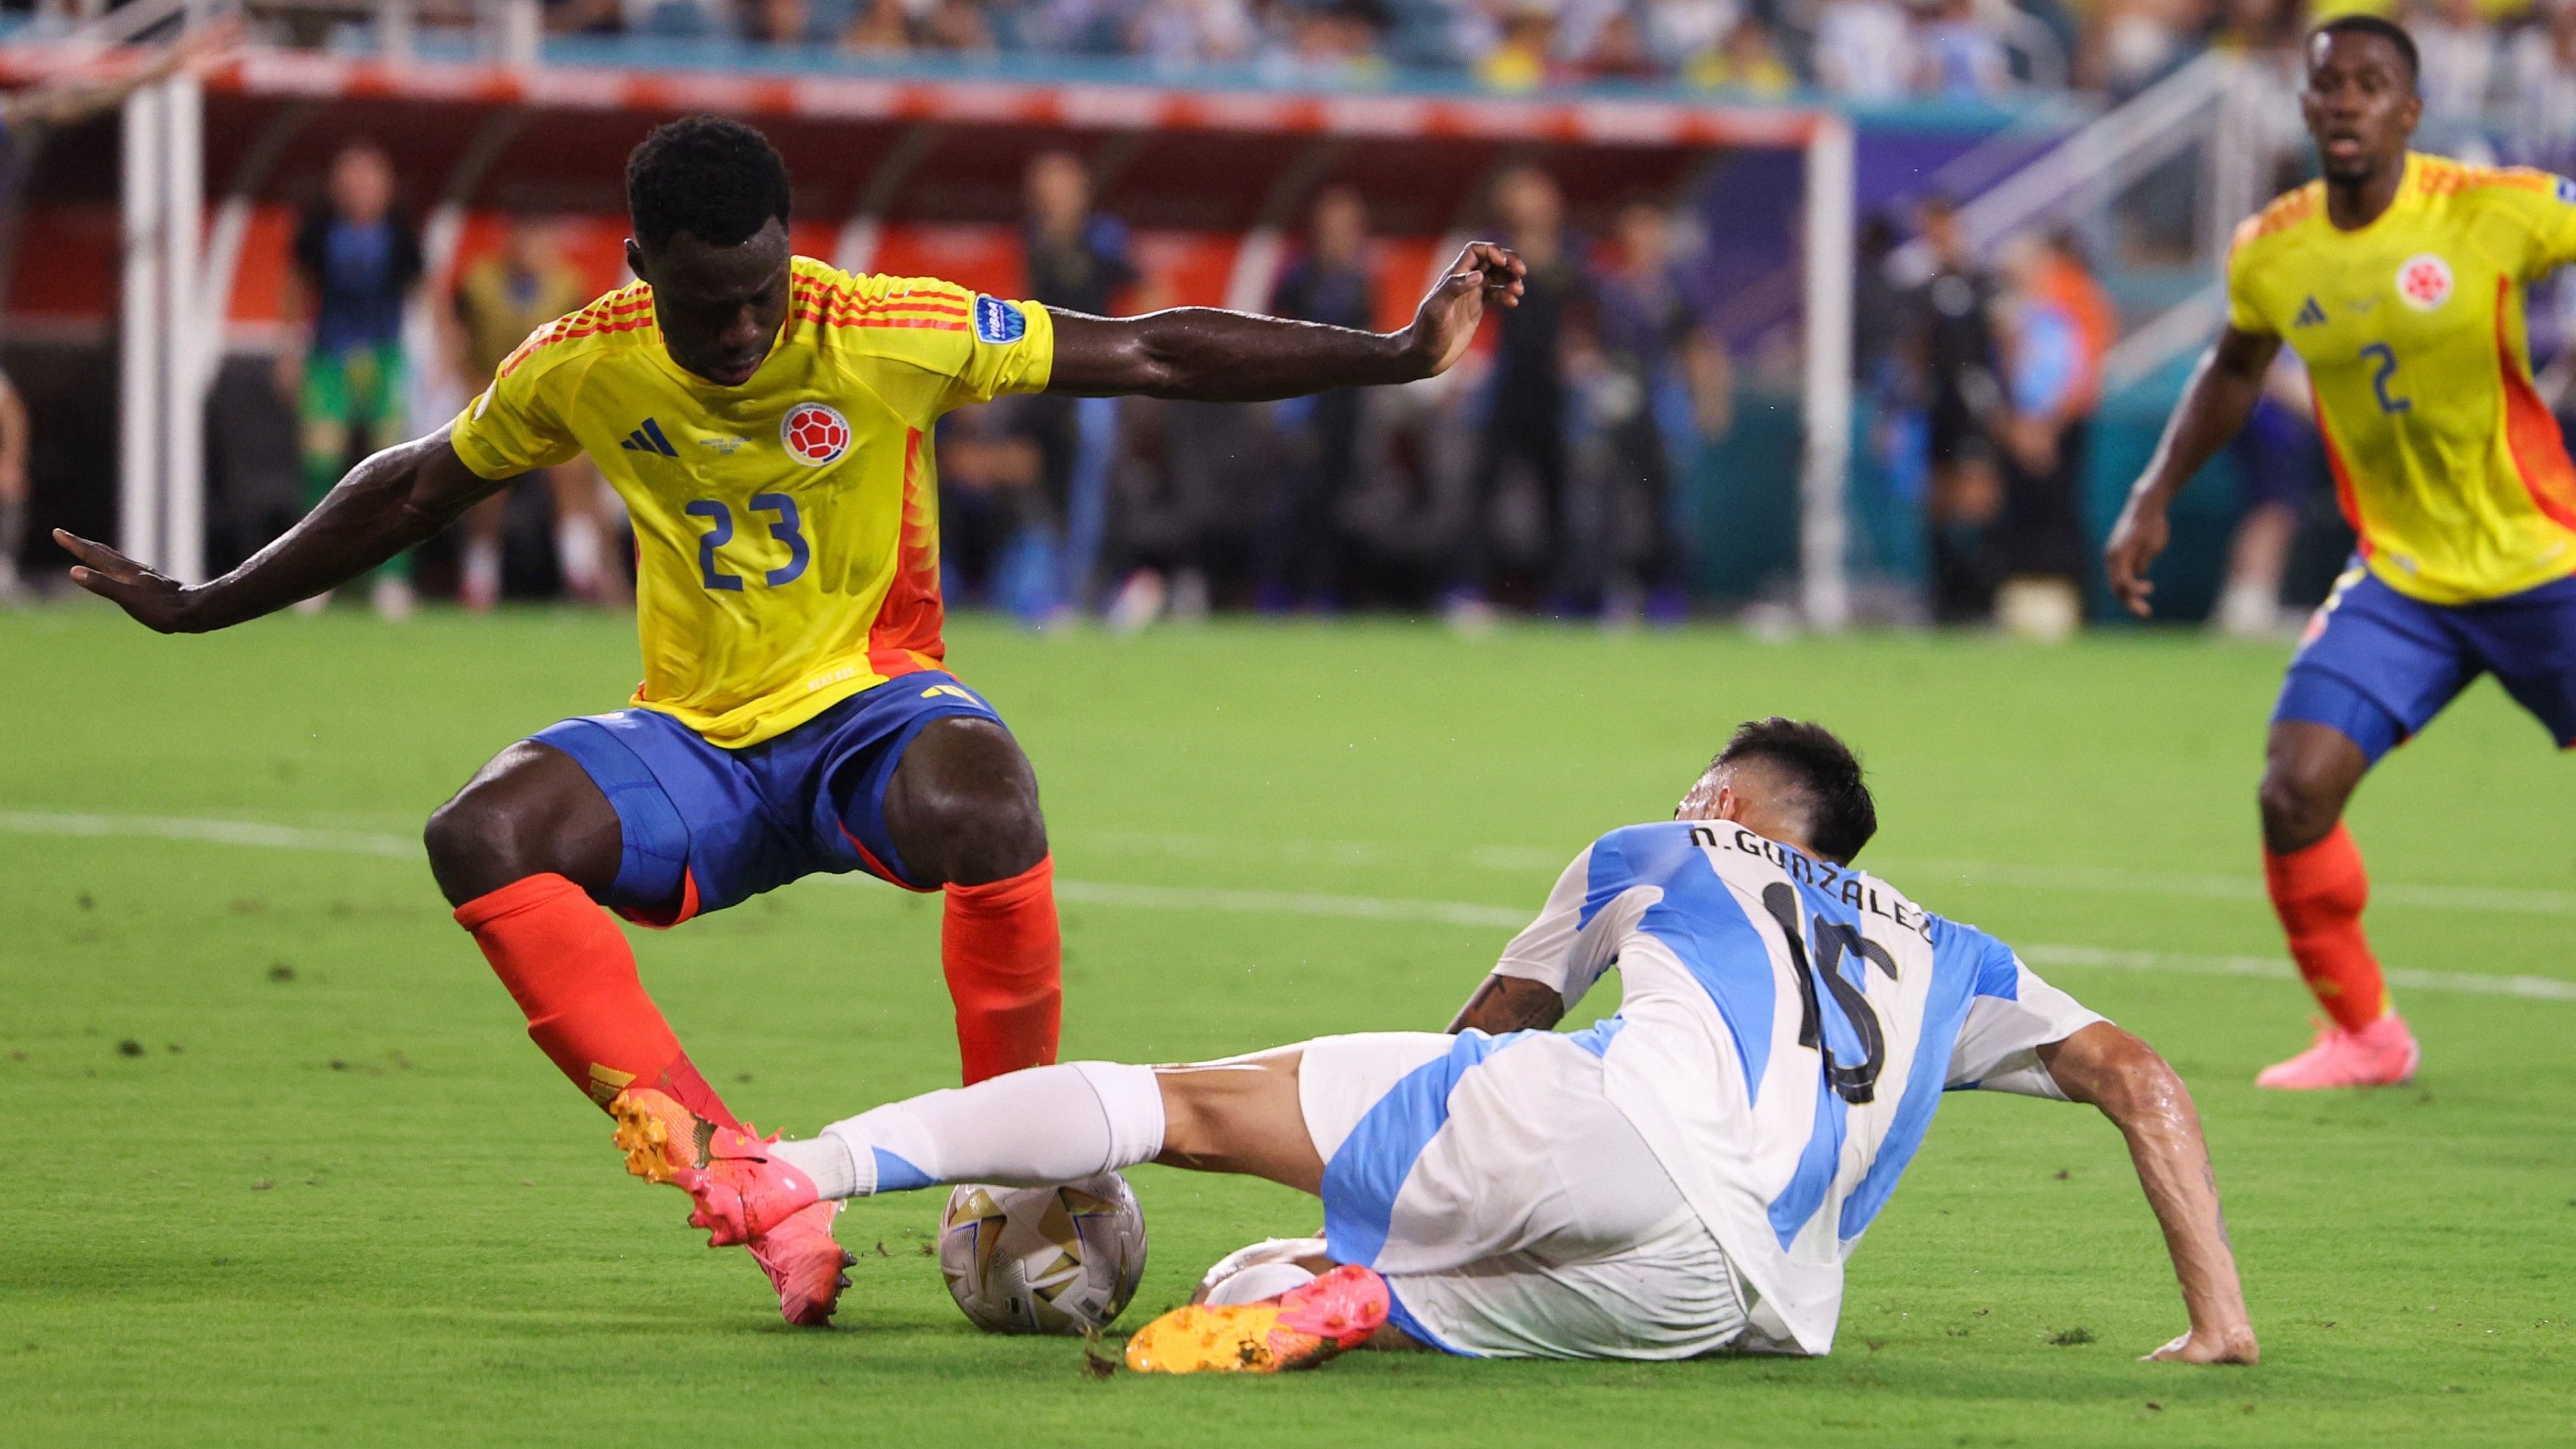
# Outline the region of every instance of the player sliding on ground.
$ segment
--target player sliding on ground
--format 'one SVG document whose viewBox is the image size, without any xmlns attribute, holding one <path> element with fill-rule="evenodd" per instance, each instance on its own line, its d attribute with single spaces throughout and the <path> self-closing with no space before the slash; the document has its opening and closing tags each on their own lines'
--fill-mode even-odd
<svg viewBox="0 0 2576 1449">
<path fill-rule="evenodd" d="M 72 578 L 164 633 L 224 629 L 334 588 L 434 535 L 519 475 L 589 453 L 629 504 L 638 537 L 638 617 L 645 676 L 627 711 L 558 723 L 504 750 L 430 819 L 426 842 L 437 881 L 559 1069 L 602 1105 L 624 1092 L 629 1169 L 657 1181 L 701 1163 L 708 1138 L 740 1127 L 641 987 L 629 945 L 602 905 L 647 925 L 671 926 L 815 872 L 867 871 L 913 891 L 946 891 L 942 953 L 967 1081 L 1054 1060 L 1058 1037 L 1060 945 L 1047 840 L 1030 763 L 989 705 L 944 670 L 932 427 L 943 412 L 1002 393 L 1047 391 L 1249 401 L 1433 376 L 1464 353 L 1487 305 L 1516 303 L 1523 266 L 1500 247 L 1469 245 L 1402 332 L 1377 334 L 1190 307 L 1116 321 L 1001 300 L 942 281 L 851 275 L 790 252 L 790 182 L 782 159 L 754 129 L 699 116 L 656 129 L 628 161 L 629 265 L 640 281 L 534 332 L 450 426 L 362 462 L 297 526 L 241 567 L 204 587 L 182 587 L 99 544 L 57 534 L 80 562 Z M 768 1223 L 748 1241 L 792 1322 L 827 1320 L 847 1266 L 825 1204 Z"/>
<path fill-rule="evenodd" d="M 2341 16 L 2309 36 L 2302 113 L 2319 152 L 2324 178 L 2283 196 L 2239 229 L 2229 260 L 2227 326 L 2193 377 L 2105 549 L 2109 584 L 2138 615 L 2149 613 L 2148 567 L 2168 541 L 2167 504 L 2245 423 L 2284 339 L 2307 367 L 2341 509 L 2359 537 L 2359 557 L 2310 624 L 2273 711 L 2259 796 L 2268 890 L 2301 974 L 2330 1017 L 2310 1049 L 2260 1073 L 2260 1086 L 2305 1089 L 2405 1082 L 2417 1069 L 2419 1047 L 2391 1002 L 2360 922 L 2369 889 L 2361 856 L 2340 818 L 2355 787 L 2389 749 L 2416 733 L 2482 673 L 2490 673 L 2565 746 L 2576 745 L 2576 478 L 2551 411 L 2534 388 L 2525 341 L 2525 285 L 2576 259 L 2576 183 L 2537 171 L 2473 167 L 2407 150 L 2420 110 L 2416 45 L 2401 28 L 2375 17 Z"/>
<path fill-rule="evenodd" d="M 1299 1368 L 1365 1342 L 1477 1355 L 1672 1359 L 1726 1348 L 1825 1354 L 1836 1334 L 1846 1261 L 1911 1160 L 1946 1089 L 1976 1087 L 2095 1104 L 2122 1130 L 2170 1253 L 2191 1326 L 2150 1358 L 2251 1363 L 2258 1357 L 2198 1120 L 2185 1086 L 2155 1051 L 2036 977 L 1997 939 L 1929 913 L 1849 863 L 1876 828 L 1857 759 L 1822 727 L 1775 719 L 1744 725 L 1682 801 L 1677 820 L 1614 830 L 1577 857 L 1451 1030 L 1330 1037 L 1229 1061 L 1166 1068 L 1087 1061 L 1035 1069 L 880 1107 L 797 1142 L 719 1132 L 707 1167 L 679 1174 L 715 1244 L 739 1242 L 822 1201 L 961 1181 L 1053 1184 L 1145 1162 L 1258 1176 L 1322 1197 L 1325 1237 L 1246 1251 L 1218 1266 L 1198 1304 L 1161 1317 L 1129 1340 L 1132 1368 L 1178 1371 Z M 1546 1031 L 1613 966 L 1621 973 L 1620 1013 L 1578 1033 Z"/>
</svg>

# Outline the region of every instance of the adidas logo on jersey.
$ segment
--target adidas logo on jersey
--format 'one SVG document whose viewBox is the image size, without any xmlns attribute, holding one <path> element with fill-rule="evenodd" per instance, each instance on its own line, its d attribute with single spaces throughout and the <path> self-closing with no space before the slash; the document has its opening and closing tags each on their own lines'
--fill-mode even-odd
<svg viewBox="0 0 2576 1449">
<path fill-rule="evenodd" d="M 2315 298 L 2311 294 L 2294 318 L 2293 327 L 2302 327 L 2325 324 L 2327 320 L 2326 314 Z"/>
<path fill-rule="evenodd" d="M 668 457 L 678 457 L 676 450 L 653 419 L 649 417 L 620 444 L 622 450 L 655 453 Z"/>
</svg>

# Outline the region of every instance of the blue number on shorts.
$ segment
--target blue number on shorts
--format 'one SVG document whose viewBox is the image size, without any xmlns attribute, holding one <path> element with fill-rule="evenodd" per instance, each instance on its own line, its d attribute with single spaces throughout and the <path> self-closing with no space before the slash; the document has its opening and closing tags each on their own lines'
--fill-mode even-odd
<svg viewBox="0 0 2576 1449">
<path fill-rule="evenodd" d="M 2392 346 L 2383 342 L 2368 344 L 2361 349 L 2360 356 L 2366 359 L 2376 357 L 2379 365 L 2372 379 L 2373 389 L 2378 403 L 2384 413 L 2393 414 L 2411 410 L 2411 398 L 2392 398 L 2388 390 L 2388 383 L 2398 364 Z"/>
<path fill-rule="evenodd" d="M 741 577 L 718 571 L 715 561 L 717 549 L 732 539 L 735 528 L 729 512 L 723 503 L 711 500 L 698 500 L 687 503 L 683 509 L 686 514 L 711 520 L 712 525 L 700 540 L 699 559 L 704 587 L 712 591 L 739 591 L 744 587 Z"/>
<path fill-rule="evenodd" d="M 766 584 L 773 587 L 785 585 L 800 577 L 810 563 L 810 549 L 800 530 L 801 520 L 796 505 L 789 496 L 779 493 L 765 493 L 751 497 L 750 503 L 754 512 L 771 512 L 781 516 L 771 527 L 772 536 L 788 545 L 791 557 L 782 567 L 766 571 L 764 578 Z"/>
</svg>

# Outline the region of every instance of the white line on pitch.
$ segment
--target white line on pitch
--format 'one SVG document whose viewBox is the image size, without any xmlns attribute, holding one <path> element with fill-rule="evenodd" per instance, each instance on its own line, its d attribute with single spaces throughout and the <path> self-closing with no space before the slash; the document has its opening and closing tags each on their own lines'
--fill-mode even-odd
<svg viewBox="0 0 2576 1449">
<path fill-rule="evenodd" d="M 1059 879 L 1056 893 L 1067 904 L 1409 922 L 1512 930 L 1528 922 L 1529 910 L 1473 903 L 1274 890 L 1134 885 Z M 0 834 L 144 838 L 392 858 L 416 858 L 422 849 L 416 839 L 385 834 L 304 828 L 217 819 L 0 811 Z M 2144 970 L 2286 979 L 2294 974 L 2289 962 L 2269 957 L 2126 950 L 2077 945 L 2033 943 L 2018 948 L 2033 966 Z M 2388 982 L 2401 988 L 2576 1002 L 2576 983 L 2541 977 L 2442 972 L 2398 968 L 2385 971 Z M 871 877 L 854 875 L 835 879 L 873 884 Z"/>
</svg>

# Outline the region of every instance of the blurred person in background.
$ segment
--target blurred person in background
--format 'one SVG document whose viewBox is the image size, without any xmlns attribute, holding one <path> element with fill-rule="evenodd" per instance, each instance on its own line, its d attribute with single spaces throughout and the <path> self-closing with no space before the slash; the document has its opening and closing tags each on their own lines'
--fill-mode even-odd
<svg viewBox="0 0 2576 1449">
<path fill-rule="evenodd" d="M 1770 25 L 1749 14 L 1726 31 L 1721 42 L 1692 61 L 1683 72 L 1686 81 L 1701 88 L 1739 91 L 1764 99 L 1781 99 L 1796 91 L 1799 78 L 1781 54 Z"/>
<path fill-rule="evenodd" d="M 1474 76 L 1482 85 L 1498 91 L 1523 92 L 1537 89 L 1552 79 L 1556 10 L 1550 0 L 1503 0 L 1498 21 L 1499 41 L 1473 57 Z"/>
<path fill-rule="evenodd" d="M 2504 65 L 2509 78 L 2510 114 L 2517 140 L 2536 148 L 2536 157 L 2561 170 L 2569 169 L 2571 143 L 2576 143 L 2576 0 L 2541 0 L 2534 10 L 2534 23 L 2518 30 L 2511 39 Z"/>
<path fill-rule="evenodd" d="M 1006 605 L 1029 594 L 1052 589 L 1052 577 L 1032 580 L 1010 576 L 1007 569 L 1029 565 L 1031 558 L 1011 551 L 1042 485 L 1043 455 L 1024 415 L 1028 397 L 1010 393 L 983 405 L 960 408 L 942 417 L 936 430 L 942 589 L 956 601 Z"/>
<path fill-rule="evenodd" d="M 1893 0 L 1826 0 L 1816 24 L 1812 61 L 1817 85 L 1832 95 L 1857 102 L 1887 102 L 1905 98 L 1922 67 L 1906 9 Z"/>
<path fill-rule="evenodd" d="M 1136 54 L 1160 66 L 1184 68 L 1200 64 L 1240 62 L 1250 56 L 1261 36 L 1245 0 L 1145 0 L 1130 23 L 1130 42 Z"/>
<path fill-rule="evenodd" d="M 2092 15 L 2076 60 L 2075 79 L 2085 89 L 2108 92 L 2115 99 L 2125 98 L 2153 83 L 2188 58 L 2191 52 L 2190 38 L 2203 21 L 2198 0 L 2103 0 Z"/>
<path fill-rule="evenodd" d="M 2500 67 L 2499 33 L 2480 0 L 2421 0 L 2406 7 L 2405 25 L 2414 38 L 2422 64 L 2418 85 L 2427 121 L 2464 130 L 2484 119 Z"/>
<path fill-rule="evenodd" d="M 1051 570 L 1018 564 L 1020 577 L 1053 576 L 1054 584 L 1013 602 L 1016 612 L 1033 624 L 1055 623 L 1080 606 L 1090 589 L 1105 531 L 1108 475 L 1116 440 L 1118 405 L 1114 398 L 1078 398 L 1049 394 L 1035 397 L 1024 411 L 1043 458 L 1042 512 L 1033 514 L 1014 548 L 1052 559 Z M 1092 181 L 1085 162 L 1069 151 L 1049 150 L 1032 159 L 1025 173 L 1023 242 L 1028 295 L 1045 306 L 1096 316 L 1115 316 L 1121 296 L 1142 279 L 1130 255 L 1128 230 L 1118 220 L 1094 211 Z"/>
<path fill-rule="evenodd" d="M 1642 7 L 1643 27 L 1648 47 L 1663 71 L 1684 73 L 1716 53 L 1744 12 L 1737 0 L 1644 0 Z"/>
<path fill-rule="evenodd" d="M 1998 35 L 1976 12 L 1974 0 L 1917 0 L 1910 11 L 1917 65 L 1912 87 L 1918 94 L 1942 100 L 1991 101 L 2011 87 L 2010 65 Z"/>
<path fill-rule="evenodd" d="M 916 40 L 922 50 L 955 54 L 978 54 L 993 51 L 998 45 L 993 25 L 975 0 L 934 0 L 920 20 Z"/>
<path fill-rule="evenodd" d="M 1611 82 L 1652 83 L 1663 78 L 1664 72 L 1649 49 L 1645 33 L 1631 12 L 1622 7 L 1607 14 L 1581 49 L 1574 63 L 1575 77 L 1588 82 Z"/>
<path fill-rule="evenodd" d="M 1500 231 L 1527 266 L 1521 303 L 1501 316 L 1478 453 L 1469 478 L 1466 515 L 1445 611 L 1452 625 L 1472 631 L 1491 624 L 1496 502 L 1512 478 L 1525 474 L 1538 490 L 1541 598 L 1551 606 L 1570 582 L 1565 433 L 1567 402 L 1563 349 L 1566 314 L 1585 299 L 1590 285 L 1565 229 L 1562 195 L 1553 178 L 1533 165 L 1508 168 L 1494 183 L 1493 203 Z"/>
<path fill-rule="evenodd" d="M 859 0 L 838 37 L 841 50 L 861 55 L 900 56 L 912 49 L 911 12 L 903 0 Z"/>
<path fill-rule="evenodd" d="M 29 415 L 21 397 L 5 373 L 0 373 L 0 608 L 15 604 L 23 597 L 24 589 L 17 556 L 25 541 L 28 492 Z"/>
<path fill-rule="evenodd" d="M 22 185 L 51 134 L 116 109 L 137 90 L 221 54 L 238 42 L 242 28 L 236 19 L 199 29 L 171 44 L 138 53 L 140 61 L 120 76 L 56 75 L 0 96 L 0 295 L 5 295 L 12 267 L 16 217 Z M 0 607 L 17 601 L 24 592 L 19 570 L 26 539 L 31 490 L 26 466 L 30 443 L 30 419 L 20 395 L 4 374 L 0 374 Z"/>
<path fill-rule="evenodd" d="M 1924 449 L 1929 468 L 1926 517 L 1930 545 L 1932 613 L 1938 623 L 1976 622 L 1990 616 L 2001 569 L 1991 533 L 2004 503 L 1993 438 L 2005 408 L 1993 319 L 1996 284 L 1968 252 L 1952 202 L 1936 194 L 1917 208 L 1917 230 L 1933 254 L 1933 272 L 1907 293 L 1903 321 L 1908 359 L 1924 417 Z"/>
<path fill-rule="evenodd" d="M 1285 466 L 1273 507 L 1256 544 L 1257 604 L 1266 613 L 1302 607 L 1326 614 L 1342 605 L 1340 513 L 1357 471 L 1363 399 L 1359 391 L 1338 390 L 1277 404 L 1274 415 L 1286 442 Z M 1313 208 L 1307 251 L 1280 278 L 1268 302 L 1271 315 L 1295 320 L 1364 329 L 1373 325 L 1375 298 L 1370 272 L 1366 205 L 1358 192 L 1347 185 L 1333 185 L 1318 193 Z"/>
<path fill-rule="evenodd" d="M 1607 574 L 1602 613 L 1607 624 L 1679 623 L 1687 616 L 1689 554 L 1676 512 L 1679 487 L 1701 444 L 1721 438 L 1731 422 L 1732 376 L 1724 340 L 1703 318 L 1683 287 L 1673 253 L 1670 220 L 1662 205 L 1639 199 L 1621 208 L 1616 221 L 1617 261 L 1593 285 L 1588 318 L 1608 386 L 1588 389 L 1602 447 Z"/>
<path fill-rule="evenodd" d="M 755 42 L 776 45 L 804 45 L 816 39 L 812 24 L 813 16 L 805 0 L 745 0 L 744 37 Z"/>
<path fill-rule="evenodd" d="M 396 181 L 390 158 L 374 141 L 361 139 L 345 143 L 331 161 L 324 203 L 308 211 L 294 238 L 282 308 L 290 342 L 279 354 L 278 382 L 301 421 L 300 455 L 308 507 L 318 503 L 357 459 L 405 439 L 406 368 L 402 337 L 406 301 L 422 279 L 424 263 L 417 230 L 396 204 Z M 407 617 L 413 604 L 408 551 L 374 573 L 373 602 L 378 613 L 392 620 Z M 310 613 L 328 605 L 327 592 L 296 606 Z"/>
<path fill-rule="evenodd" d="M 2303 614 L 2284 605 L 2283 592 L 2292 550 L 2310 499 L 2327 480 L 2327 463 L 2313 419 L 2313 396 L 2305 368 L 2286 347 L 2273 359 L 2245 427 L 2228 447 L 2239 478 L 2241 512 L 2230 543 L 2225 578 L 2209 621 L 2215 631 L 2234 638 L 2265 639 L 2295 632 Z"/>
<path fill-rule="evenodd" d="M 2571 142 L 2576 142 L 2576 0 L 2542 0 L 2534 9 L 2533 23 L 2518 30 L 2511 39 L 2506 59 L 2516 132 L 2526 141 L 2535 141 L 2555 155 L 2565 157 Z"/>
<path fill-rule="evenodd" d="M 1267 60 L 1309 82 L 1337 85 L 1365 84 L 1382 77 L 1387 67 L 1379 52 L 1380 39 L 1390 19 L 1376 0 L 1323 0 L 1291 13 L 1274 27 L 1284 35 L 1284 44 L 1273 46 Z"/>
<path fill-rule="evenodd" d="M 2000 430 L 2004 499 L 1997 530 L 1997 560 L 2004 577 L 1996 610 L 2011 631 L 2047 640 L 2063 639 L 2080 624 L 2085 545 L 2079 510 L 2091 416 L 2098 404 L 2101 360 L 2108 343 L 2110 305 L 2066 235 L 2044 240 L 2026 237 L 2005 249 L 2009 280 L 2006 384 L 2010 411 Z"/>
<path fill-rule="evenodd" d="M 579 271 L 560 258 L 554 228 L 540 217 L 513 216 L 503 248 L 468 267 L 456 281 L 447 331 L 451 364 L 467 383 L 494 376 L 506 360 L 537 329 L 579 308 L 593 293 Z M 566 592 L 586 602 L 621 605 L 632 602 L 622 569 L 611 557 L 608 485 L 586 456 L 555 467 L 535 469 L 511 489 L 494 494 L 468 511 L 459 598 L 470 611 L 489 610 L 501 594 L 504 534 L 511 498 L 520 486 L 543 483 L 553 503 L 556 558 Z M 647 437 L 659 452 L 663 442 Z"/>
<path fill-rule="evenodd" d="M 728 37 L 735 32 L 735 18 L 732 0 L 621 0 L 624 28 L 629 33 L 672 39 L 699 39 Z"/>
</svg>

